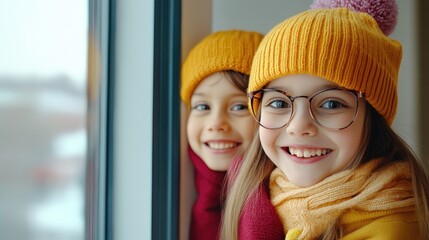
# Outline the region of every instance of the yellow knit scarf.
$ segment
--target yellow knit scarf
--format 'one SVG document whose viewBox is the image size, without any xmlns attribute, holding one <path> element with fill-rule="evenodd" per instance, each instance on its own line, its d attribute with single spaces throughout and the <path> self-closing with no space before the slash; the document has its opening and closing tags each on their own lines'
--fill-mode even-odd
<svg viewBox="0 0 429 240">
<path fill-rule="evenodd" d="M 281 170 L 277 168 L 272 173 L 270 179 L 270 189 L 271 201 L 280 217 L 288 240 L 293 235 L 298 239 L 313 239 L 318 237 L 347 210 L 352 208 L 360 210 L 369 211 L 389 210 L 393 209 L 406 208 L 414 205 L 413 193 L 411 183 L 410 165 L 406 162 L 400 162 L 377 168 L 380 160 L 376 159 L 369 162 L 353 170 L 346 170 L 333 175 L 310 187 L 302 188 L 296 186 L 289 182 Z"/>
</svg>

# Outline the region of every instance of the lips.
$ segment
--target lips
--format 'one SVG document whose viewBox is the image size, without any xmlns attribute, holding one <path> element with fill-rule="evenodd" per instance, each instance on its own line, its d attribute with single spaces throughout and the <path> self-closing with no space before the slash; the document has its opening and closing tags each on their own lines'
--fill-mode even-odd
<svg viewBox="0 0 429 240">
<path fill-rule="evenodd" d="M 309 158 L 319 156 L 319 157 L 327 154 L 333 151 L 331 149 L 321 148 L 299 148 L 289 147 L 285 149 L 288 153 L 294 156 L 302 158 L 302 157 L 307 158 Z"/>
<path fill-rule="evenodd" d="M 241 144 L 237 142 L 221 142 L 217 141 L 215 142 L 206 142 L 206 145 L 210 148 L 214 150 L 227 150 L 235 148 L 239 146 Z"/>
</svg>

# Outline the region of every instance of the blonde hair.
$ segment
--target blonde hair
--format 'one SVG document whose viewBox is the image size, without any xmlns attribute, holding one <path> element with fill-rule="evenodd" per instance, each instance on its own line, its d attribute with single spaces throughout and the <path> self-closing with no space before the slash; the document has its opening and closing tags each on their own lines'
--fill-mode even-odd
<svg viewBox="0 0 429 240">
<path fill-rule="evenodd" d="M 384 156 L 384 161 L 381 166 L 398 161 L 409 161 L 412 174 L 412 184 L 416 203 L 416 213 L 422 237 L 429 239 L 429 209 L 428 205 L 429 193 L 429 182 L 427 170 L 424 169 L 421 163 L 410 147 L 403 141 L 401 137 L 394 132 L 387 121 L 368 103 L 366 103 L 365 120 L 365 130 L 362 134 L 362 148 L 357 154 L 353 166 L 361 164 L 374 158 Z M 247 201 L 252 194 L 258 194 L 256 191 L 260 185 L 267 181 L 275 166 L 263 151 L 259 138 L 259 134 L 256 130 L 252 143 L 239 168 L 237 173 L 232 176 L 233 183 L 229 183 L 229 187 L 224 209 L 220 235 L 221 239 L 229 240 L 232 239 L 238 239 L 238 230 L 239 222 L 242 210 Z M 342 236 L 342 228 L 338 221 L 329 228 L 318 238 L 325 240 L 340 239 Z"/>
<path fill-rule="evenodd" d="M 252 142 L 247 151 L 236 174 L 230 178 L 229 187 L 225 205 L 221 229 L 220 238 L 225 240 L 234 239 L 238 239 L 238 228 L 241 212 L 248 198 L 253 194 L 257 194 L 257 190 L 259 185 L 268 180 L 269 177 L 275 166 L 265 154 L 260 143 L 258 130 L 255 133 Z"/>
</svg>

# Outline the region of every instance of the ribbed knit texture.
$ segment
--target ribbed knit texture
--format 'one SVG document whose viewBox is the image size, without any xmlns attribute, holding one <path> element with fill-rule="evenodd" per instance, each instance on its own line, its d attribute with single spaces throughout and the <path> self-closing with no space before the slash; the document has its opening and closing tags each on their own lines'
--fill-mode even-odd
<svg viewBox="0 0 429 240">
<path fill-rule="evenodd" d="M 359 91 L 363 92 L 368 102 L 391 124 L 396 113 L 397 105 L 397 85 L 398 75 L 402 54 L 402 45 L 397 41 L 389 38 L 383 34 L 373 17 L 365 13 L 357 12 L 342 8 L 322 9 L 309 10 L 287 19 L 279 24 L 270 31 L 263 40 L 255 56 L 251 72 L 248 91 L 260 90 L 271 81 L 284 76 L 294 74 L 310 74 L 324 78 L 348 89 Z"/>
<path fill-rule="evenodd" d="M 238 240 L 284 240 L 285 235 L 283 229 L 282 223 L 274 207 L 271 203 L 269 194 L 268 181 L 266 183 L 262 183 L 256 192 L 251 195 L 244 205 L 240 218 L 238 230 Z"/>
<path fill-rule="evenodd" d="M 221 71 L 231 70 L 249 75 L 253 58 L 257 48 L 263 37 L 261 33 L 239 30 L 224 31 L 216 32 L 206 37 L 192 49 L 182 65 L 181 74 L 181 95 L 182 101 L 189 105 L 192 94 L 198 84 L 206 77 L 214 73 Z"/>
<path fill-rule="evenodd" d="M 411 181 L 410 165 L 406 162 L 401 162 L 392 164 L 378 169 L 379 160 L 375 159 L 354 170 L 346 170 L 331 176 L 316 184 L 310 187 L 304 188 L 297 187 L 288 181 L 283 173 L 278 168 L 273 171 L 270 178 L 270 189 L 271 201 L 280 217 L 282 221 L 284 229 L 288 232 L 286 236 L 290 234 L 299 235 L 299 239 L 313 239 L 319 236 L 344 213 L 351 209 L 376 213 L 376 211 L 388 211 L 393 210 L 400 212 L 402 208 L 406 211 L 415 206 Z"/>
<path fill-rule="evenodd" d="M 271 202 L 269 194 L 269 182 L 268 179 L 259 185 L 259 186 L 248 198 L 244 204 L 238 225 L 238 240 L 284 240 L 285 235 L 284 233 L 282 224 L 278 215 L 277 214 L 275 209 Z M 241 165 L 243 158 L 241 157 L 236 157 L 228 170 L 227 179 L 227 183 L 229 187 L 235 179 Z"/>
</svg>

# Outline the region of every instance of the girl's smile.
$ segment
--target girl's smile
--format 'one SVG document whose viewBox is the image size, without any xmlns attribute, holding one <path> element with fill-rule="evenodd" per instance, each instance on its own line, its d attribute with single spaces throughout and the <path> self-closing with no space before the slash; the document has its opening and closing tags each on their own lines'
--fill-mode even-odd
<svg viewBox="0 0 429 240">
<path fill-rule="evenodd" d="M 289 154 L 292 161 L 293 161 L 300 164 L 307 164 L 312 163 L 323 160 L 326 156 L 332 152 L 332 150 L 331 149 L 321 148 L 299 147 L 282 147 L 286 154 Z"/>
<path fill-rule="evenodd" d="M 240 142 L 228 141 L 221 140 L 218 140 L 214 141 L 208 141 L 204 144 L 212 150 L 216 152 L 222 153 L 234 150 L 235 149 L 241 145 L 241 143 Z"/>
</svg>

